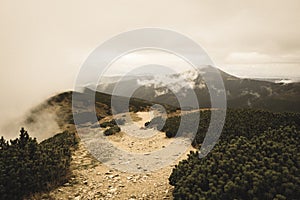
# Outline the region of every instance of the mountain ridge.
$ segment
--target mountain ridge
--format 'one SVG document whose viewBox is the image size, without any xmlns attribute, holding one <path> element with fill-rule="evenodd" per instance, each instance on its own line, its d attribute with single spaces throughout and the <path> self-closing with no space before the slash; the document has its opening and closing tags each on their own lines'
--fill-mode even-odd
<svg viewBox="0 0 300 200">
<path fill-rule="evenodd" d="M 120 85 L 124 88 L 137 88 L 132 95 L 132 97 L 163 103 L 178 107 L 180 106 L 176 100 L 176 93 L 187 95 L 194 91 L 198 98 L 200 108 L 205 108 L 210 107 L 210 97 L 204 80 L 201 76 L 201 73 L 207 73 L 207 77 L 214 77 L 215 73 L 208 70 L 208 68 L 204 68 L 202 72 L 200 73 L 188 71 L 186 73 L 157 76 L 135 76 L 127 77 L 123 80 L 119 80 L 115 82 L 105 83 L 100 82 L 97 86 L 96 92 L 97 91 L 109 94 L 115 94 L 115 87 Z M 297 105 L 300 100 L 300 82 L 290 83 L 276 83 L 263 80 L 258 80 L 246 78 L 239 78 L 220 70 L 218 70 L 223 80 L 226 92 L 227 101 L 228 107 L 235 108 L 249 108 L 264 109 L 277 112 L 282 112 L 286 111 L 293 112 L 300 112 L 300 106 Z M 112 78 L 113 80 L 117 80 L 117 78 Z M 122 95 L 120 93 L 116 95 Z"/>
</svg>

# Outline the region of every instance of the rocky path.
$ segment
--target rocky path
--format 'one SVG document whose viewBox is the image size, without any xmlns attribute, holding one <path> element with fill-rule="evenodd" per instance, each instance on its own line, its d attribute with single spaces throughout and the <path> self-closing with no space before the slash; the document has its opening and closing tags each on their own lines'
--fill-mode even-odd
<svg viewBox="0 0 300 200">
<path fill-rule="evenodd" d="M 100 162 L 90 154 L 83 142 L 79 142 L 79 149 L 75 151 L 72 158 L 71 169 L 73 174 L 69 181 L 69 182 L 47 194 L 45 199 L 59 199 L 63 200 L 68 199 L 80 200 L 101 199 L 132 199 L 172 199 L 172 186 L 169 185 L 168 180 L 174 166 L 180 160 L 186 158 L 187 153 L 191 150 L 193 150 L 192 147 L 175 162 L 160 169 L 153 171 L 141 170 L 141 172 L 133 173 L 114 169 L 105 164 Z M 133 152 L 141 152 L 157 150 L 159 148 L 163 148 L 169 144 L 171 140 L 165 137 L 163 133 L 157 134 L 153 137 L 143 140 L 128 136 L 124 131 L 116 135 L 108 136 L 109 141 L 116 145 L 123 147 L 126 150 Z M 141 112 L 138 125 L 142 125 L 148 119 L 144 113 Z M 90 131 L 95 133 L 95 129 Z"/>
<path fill-rule="evenodd" d="M 80 144 L 78 149 L 73 156 L 72 167 L 73 175 L 69 182 L 58 188 L 50 192 L 49 195 L 54 199 L 62 199 L 60 200 L 69 199 L 79 200 L 102 199 L 132 199 L 130 200 L 139 199 L 171 199 L 171 192 L 172 188 L 168 183 L 168 178 L 172 168 L 171 166 L 152 173 L 141 173 L 141 174 L 121 172 L 110 168 L 91 157 L 87 150 L 85 149 L 84 145 Z"/>
</svg>

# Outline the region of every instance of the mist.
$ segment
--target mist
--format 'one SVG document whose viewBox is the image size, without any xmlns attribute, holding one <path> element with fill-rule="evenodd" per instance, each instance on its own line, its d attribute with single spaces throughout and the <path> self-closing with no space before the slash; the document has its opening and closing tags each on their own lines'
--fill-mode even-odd
<svg viewBox="0 0 300 200">
<path fill-rule="evenodd" d="M 37 114 L 30 112 L 12 120 L 4 121 L 4 124 L 2 124 L 1 129 L 1 136 L 8 140 L 11 139 L 15 139 L 19 135 L 21 127 L 24 127 L 31 137 L 36 138 L 38 142 L 44 141 L 43 140 L 53 136 L 57 133 L 61 132 L 61 130 L 57 123 L 56 119 L 57 117 L 55 113 L 44 110 L 44 111 Z"/>
<path fill-rule="evenodd" d="M 93 49 L 106 40 L 117 34 L 133 29 L 145 27 L 159 27 L 174 30 L 186 35 L 204 47 L 215 63 L 227 72 L 238 76 L 267 77 L 271 71 L 273 77 L 280 77 L 287 78 L 291 74 L 296 80 L 300 75 L 300 45 L 299 41 L 300 29 L 299 12 L 300 1 L 289 1 L 247 1 L 243 2 L 231 1 L 222 2 L 216 1 L 208 1 L 200 2 L 195 0 L 189 2 L 181 1 L 155 1 L 143 2 L 134 0 L 126 3 L 121 1 L 112 2 L 102 1 L 93 1 L 89 3 L 82 1 L 45 1 L 32 0 L 19 2 L 8 0 L 1 0 L 0 5 L 0 23 L 1 27 L 0 38 L 0 89 L 1 93 L 0 110 L 0 135 L 7 136 L 19 135 L 18 129 L 26 124 L 15 123 L 22 120 L 31 109 L 53 95 L 73 88 L 73 84 L 81 65 Z M 6 128 L 16 126 L 13 130 Z M 48 125 L 45 123 L 46 130 Z"/>
</svg>

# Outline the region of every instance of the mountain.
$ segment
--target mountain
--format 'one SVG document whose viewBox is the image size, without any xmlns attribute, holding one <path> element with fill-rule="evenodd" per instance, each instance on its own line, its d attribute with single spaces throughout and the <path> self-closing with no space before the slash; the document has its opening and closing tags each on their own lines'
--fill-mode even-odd
<svg viewBox="0 0 300 200">
<path fill-rule="evenodd" d="M 122 85 L 122 88 L 139 87 L 134 92 L 131 98 L 122 95 L 122 91 L 113 97 L 121 104 L 129 100 L 130 104 L 129 111 L 135 111 L 146 110 L 155 104 L 160 104 L 164 106 L 168 112 L 174 111 L 180 107 L 175 92 L 187 95 L 191 92 L 195 92 L 198 98 L 200 108 L 210 108 L 209 94 L 205 83 L 200 74 L 193 71 L 188 71 L 180 74 L 162 75 L 155 75 L 133 76 L 127 77 L 119 82 L 120 77 L 107 77 L 103 79 L 107 84 L 99 84 L 95 96 L 95 106 L 98 119 L 102 119 L 112 114 L 111 111 L 111 94 L 117 84 Z M 299 104 L 300 98 L 300 83 L 292 83 L 286 84 L 264 81 L 238 78 L 224 72 L 220 71 L 225 86 L 227 97 L 227 104 L 229 108 L 251 108 L 268 110 L 278 112 L 300 112 L 300 108 Z M 73 122 L 72 103 L 72 96 L 74 93 L 70 91 L 59 94 L 50 98 L 45 102 L 32 110 L 23 124 L 27 127 L 31 133 L 37 133 L 33 135 L 39 139 L 44 139 L 50 137 L 52 133 L 67 129 L 72 132 L 68 127 L 72 127 Z M 80 123 L 93 122 L 91 113 L 92 107 L 87 103 L 94 91 L 88 88 L 82 93 L 77 93 L 80 101 L 78 105 L 82 107 L 79 112 L 75 114 Z M 40 130 L 45 119 L 48 121 L 47 130 L 43 129 L 44 135 L 39 134 L 36 130 Z M 203 69 L 203 73 L 212 73 L 207 69 Z M 123 107 L 115 108 L 121 112 Z M 192 87 L 194 91 L 188 88 L 188 85 Z M 181 87 L 183 83 L 187 87 Z M 171 89 L 166 86 L 171 85 Z M 184 105 L 188 108 L 190 105 Z"/>
<path fill-rule="evenodd" d="M 216 73 L 207 67 L 199 71 L 188 71 L 176 74 L 162 75 L 131 76 L 126 78 L 118 77 L 110 77 L 111 82 L 107 82 L 108 77 L 104 77 L 105 82 L 101 81 L 97 86 L 97 91 L 109 94 L 124 95 L 128 97 L 132 88 L 136 88 L 131 96 L 137 98 L 170 105 L 180 108 L 176 95 L 187 96 L 194 92 L 196 93 L 200 108 L 206 108 L 210 107 L 210 98 L 207 87 L 202 76 L 205 72 L 206 77 L 212 77 L 212 83 Z M 233 108 L 249 108 L 264 109 L 279 112 L 287 111 L 294 112 L 300 112 L 300 108 L 299 104 L 300 98 L 300 82 L 295 83 L 287 81 L 275 81 L 275 82 L 236 77 L 219 70 L 225 86 L 227 102 L 228 107 Z M 116 86 L 122 88 L 121 91 L 115 90 Z M 190 106 L 188 101 L 184 106 Z"/>
<path fill-rule="evenodd" d="M 75 92 L 69 91 L 58 94 L 46 100 L 46 101 L 32 109 L 25 118 L 25 119 L 21 124 L 27 127 L 37 127 L 39 130 L 42 125 L 49 128 L 49 132 L 53 133 L 58 132 L 58 129 L 62 131 L 67 130 L 71 132 L 75 132 L 74 122 L 74 118 L 76 118 L 78 124 L 92 123 L 96 123 L 93 112 L 93 105 L 89 104 L 90 98 L 94 95 L 94 91 L 86 88 L 82 93 Z M 100 120 L 108 116 L 112 116 L 112 109 L 111 102 L 112 96 L 109 94 L 97 92 L 95 94 L 95 100 L 96 120 Z M 134 111 L 134 112 L 147 110 L 156 103 L 136 98 L 131 98 L 118 96 L 114 96 L 115 100 L 120 104 L 129 101 L 129 111 Z M 76 95 L 77 104 L 76 104 L 78 112 L 74 113 L 74 117 L 72 110 L 72 97 Z M 166 104 L 162 104 L 168 112 L 174 111 L 178 108 Z M 118 106 L 118 103 L 113 109 L 120 113 L 124 111 L 123 106 Z M 39 134 L 34 136 L 40 139 L 44 139 L 53 135 L 47 135 L 47 137 L 43 137 Z M 47 121 L 47 127 L 43 124 L 46 119 Z M 51 121 L 49 117 L 49 116 L 51 116 Z"/>
<path fill-rule="evenodd" d="M 201 194 L 214 195 L 212 188 L 209 192 L 199 193 L 197 189 L 204 185 L 205 190 L 207 180 L 214 178 L 209 174 L 221 174 L 225 182 L 212 182 L 215 188 L 220 188 L 218 195 L 234 194 L 238 195 L 246 193 L 231 192 L 229 189 L 223 192 L 223 188 L 231 188 L 222 183 L 230 183 L 229 179 L 246 191 L 251 191 L 252 183 L 258 180 L 261 187 L 257 195 L 266 195 L 263 189 L 265 185 L 276 190 L 266 190 L 275 193 L 283 188 L 283 195 L 290 197 L 297 196 L 297 184 L 292 184 L 297 177 L 298 167 L 292 162 L 297 158 L 295 150 L 299 140 L 299 113 L 277 113 L 247 109 L 227 109 L 226 122 L 218 145 L 214 148 L 214 152 L 205 159 L 199 160 L 197 155 L 185 153 L 179 160 L 186 159 L 175 166 L 171 165 L 154 172 L 148 172 L 144 174 L 134 174 L 111 169 L 94 158 L 89 152 L 83 142 L 84 137 L 79 141 L 77 150 L 72 155 L 70 166 L 72 173 L 64 185 L 58 185 L 55 189 L 38 194 L 30 199 L 95 199 L 139 199 L 170 199 L 182 196 L 186 198 L 196 196 Z M 112 95 L 106 89 L 106 93 L 93 91 L 87 87 L 82 93 L 74 92 L 65 92 L 49 98 L 42 104 L 32 110 L 24 125 L 39 123 L 43 122 L 43 126 L 49 126 L 49 121 L 46 117 L 39 120 L 43 114 L 53 112 L 57 123 L 62 132 L 76 133 L 73 117 L 72 104 L 75 100 L 78 111 L 74 114 L 79 126 L 85 130 L 94 137 L 103 132 L 94 126 L 93 107 L 95 107 L 97 120 L 101 123 L 110 122 L 113 108 L 121 112 L 124 107 L 117 105 L 112 107 L 111 100 L 115 97 L 120 104 L 129 101 L 129 111 L 147 111 L 155 104 L 162 104 L 169 113 L 165 128 L 154 137 L 143 142 L 128 135 L 133 129 L 124 129 L 120 132 L 106 137 L 110 142 L 130 152 L 150 152 L 166 148 L 174 138 L 165 137 L 167 132 L 171 133 L 177 130 L 182 115 L 186 115 L 184 123 L 189 123 L 194 120 L 196 112 L 176 112 L 178 104 L 175 93 L 189 94 L 191 85 L 201 102 L 201 106 L 209 108 L 209 101 L 207 89 L 200 74 L 190 71 L 184 73 L 158 77 L 161 81 L 157 81 L 156 76 L 148 76 L 130 77 L 118 83 L 124 87 L 130 88 L 132 84 L 139 87 L 130 98 L 126 96 Z M 232 107 L 241 107 L 248 106 L 283 111 L 299 111 L 297 103 L 299 99 L 299 84 L 278 84 L 269 82 L 237 78 L 221 71 L 227 93 L 228 105 Z M 204 108 L 201 112 L 201 119 L 196 137 L 192 144 L 197 148 L 202 141 L 210 121 L 210 110 Z M 138 113 L 132 114 L 142 126 L 149 121 Z M 112 88 L 121 77 L 115 77 L 106 82 L 106 88 Z M 64 144 L 65 140 L 55 136 L 58 140 L 48 146 L 56 152 L 56 144 Z M 211 166 L 216 160 L 217 165 L 229 171 L 225 173 L 214 172 L 216 168 Z M 250 173 L 259 168 L 259 180 Z M 210 170 L 214 173 L 202 173 L 202 169 Z M 97 149 L 101 149 L 105 143 L 98 143 Z M 95 106 L 89 103 L 92 98 L 95 98 Z M 137 131 L 146 131 L 148 130 L 139 126 Z M 200 174 L 194 180 L 190 174 L 196 174 Z M 118 164 L 125 163 L 117 156 Z M 166 83 L 172 84 L 172 88 L 168 90 Z M 239 182 L 235 177 L 242 177 L 243 182 Z M 268 154 L 273 157 L 265 156 L 271 148 L 272 153 Z M 249 174 L 246 178 L 239 174 L 244 173 Z M 182 180 L 186 180 L 185 184 L 178 184 Z M 187 150 L 196 151 L 192 146 Z M 191 184 L 191 191 L 180 188 L 189 188 Z M 272 169 L 272 177 L 268 175 Z M 274 176 L 277 182 L 272 181 Z M 203 100 L 206 96 L 207 103 Z M 170 184 L 166 181 L 169 177 Z M 141 193 L 140 188 L 145 188 Z M 245 163 L 247 156 L 249 161 Z M 138 169 L 141 167 L 133 165 Z M 203 73 L 213 73 L 207 71 Z M 182 83 L 186 86 L 182 88 Z M 76 99 L 72 99 L 74 94 Z M 174 155 L 178 154 L 174 151 Z M 289 171 L 285 169 L 293 169 Z M 249 196 L 253 196 L 250 192 Z"/>
</svg>

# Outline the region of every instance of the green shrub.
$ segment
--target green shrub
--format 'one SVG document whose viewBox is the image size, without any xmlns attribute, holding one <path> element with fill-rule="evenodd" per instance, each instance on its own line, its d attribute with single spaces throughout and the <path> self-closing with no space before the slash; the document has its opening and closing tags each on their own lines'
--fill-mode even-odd
<svg viewBox="0 0 300 200">
<path fill-rule="evenodd" d="M 57 185 L 64 183 L 67 179 L 70 172 L 69 168 L 71 160 L 71 153 L 72 149 L 76 148 L 78 141 L 75 135 L 76 134 L 65 132 L 58 134 L 38 144 L 35 138 L 33 140 L 26 131 L 22 128 L 18 139 L 7 141 L 2 137 L 0 141 L 0 199 L 20 199 L 33 193 L 51 189 Z"/>
<path fill-rule="evenodd" d="M 104 131 L 104 135 L 107 136 L 112 135 L 121 131 L 120 127 L 116 126 L 112 126 L 114 127 L 111 127 L 107 129 Z"/>
<path fill-rule="evenodd" d="M 145 123 L 144 126 L 147 127 L 150 125 L 150 121 L 149 121 Z"/>
<path fill-rule="evenodd" d="M 228 109 L 226 115 L 225 125 L 224 125 L 221 136 L 221 139 L 226 138 L 232 138 L 238 136 L 243 136 L 247 138 L 251 138 L 257 134 L 260 134 L 269 129 L 277 129 L 283 126 L 295 126 L 296 128 L 300 128 L 300 114 L 294 113 L 274 113 L 266 111 L 259 110 L 245 109 Z M 198 148 L 202 143 L 207 132 L 210 123 L 211 111 L 207 110 L 206 111 L 196 112 L 190 113 L 183 116 L 174 116 L 167 119 L 163 127 L 163 121 L 161 117 L 157 117 L 151 120 L 152 125 L 157 126 L 164 132 L 172 132 L 168 134 L 173 137 L 177 134 L 180 123 L 184 123 L 180 125 L 185 128 L 184 132 L 192 132 L 194 128 L 195 121 L 200 115 L 200 120 L 196 135 L 193 141 L 192 145 Z M 217 125 L 221 124 L 216 121 L 213 125 Z M 197 117 L 194 115 L 198 115 Z"/>
<path fill-rule="evenodd" d="M 100 127 L 104 128 L 111 127 L 115 127 L 113 126 L 117 125 L 115 121 L 116 120 L 112 120 L 108 122 L 104 122 L 100 124 Z"/>
<path fill-rule="evenodd" d="M 156 130 L 164 130 L 164 123 L 165 123 L 164 119 L 160 116 L 158 117 L 156 117 L 151 120 L 151 127 L 149 127 L 149 124 L 148 126 L 149 128 L 153 128 L 154 127 L 158 129 Z"/>
<path fill-rule="evenodd" d="M 300 114 L 290 113 L 274 113 L 263 111 L 240 109 L 238 110 L 228 110 L 225 124 L 219 141 L 214 148 L 205 158 L 199 159 L 199 153 L 192 152 L 187 159 L 182 161 L 174 168 L 169 180 L 174 187 L 173 195 L 174 199 L 298 199 L 300 195 L 300 168 L 299 170 L 300 144 Z M 201 120 L 196 137 L 193 143 L 196 147 L 201 144 L 205 135 L 209 122 L 210 113 L 204 111 L 201 115 Z M 166 123 L 166 129 L 173 125 Z M 188 119 L 193 120 L 192 114 Z M 175 122 L 173 118 L 168 122 Z"/>
<path fill-rule="evenodd" d="M 166 132 L 166 137 L 170 138 L 174 137 L 173 133 L 169 131 Z"/>
</svg>

